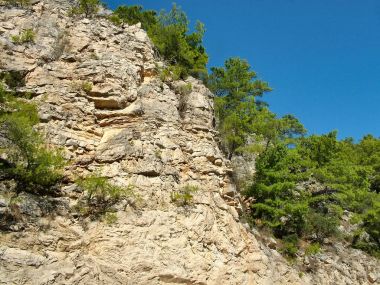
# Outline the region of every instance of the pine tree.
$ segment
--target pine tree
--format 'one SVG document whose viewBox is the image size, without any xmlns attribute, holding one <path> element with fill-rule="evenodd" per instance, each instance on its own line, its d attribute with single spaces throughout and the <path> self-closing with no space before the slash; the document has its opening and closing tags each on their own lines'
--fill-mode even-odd
<svg viewBox="0 0 380 285">
<path fill-rule="evenodd" d="M 215 67 L 211 68 L 211 72 L 207 84 L 210 89 L 217 97 L 215 101 L 215 105 L 219 128 L 223 139 L 226 152 L 231 156 L 237 149 L 245 144 L 247 135 L 251 133 L 251 124 L 257 110 L 256 97 L 261 97 L 265 92 L 272 91 L 267 82 L 256 79 L 257 75 L 251 68 L 247 61 L 239 58 L 229 58 L 225 63 L 225 67 Z"/>
</svg>

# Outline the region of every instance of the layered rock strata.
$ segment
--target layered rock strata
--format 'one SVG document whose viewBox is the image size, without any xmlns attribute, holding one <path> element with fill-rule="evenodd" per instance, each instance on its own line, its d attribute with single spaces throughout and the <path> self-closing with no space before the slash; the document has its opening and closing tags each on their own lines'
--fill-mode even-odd
<svg viewBox="0 0 380 285">
<path fill-rule="evenodd" d="M 302 275 L 282 258 L 280 254 L 257 241 L 250 229 L 239 222 L 239 204 L 224 200 L 224 196 L 235 197 L 237 193 L 231 179 L 229 163 L 218 148 L 217 135 L 213 125 L 213 95 L 196 79 L 168 83 L 161 81 L 157 73 L 163 63 L 158 60 L 146 32 L 138 26 L 117 27 L 104 18 L 74 19 L 67 16 L 69 1 L 35 1 L 27 8 L 0 7 L 0 72 L 20 79 L 16 88 L 19 93 L 29 94 L 37 105 L 41 122 L 38 127 L 44 133 L 49 144 L 62 148 L 69 163 L 65 171 L 66 180 L 62 187 L 62 198 L 38 197 L 24 193 L 17 202 L 21 214 L 27 217 L 24 224 L 0 235 L 0 284 L 225 284 L 365 284 L 377 282 L 379 263 L 359 252 L 342 259 L 338 254 L 321 261 L 317 271 Z M 83 222 L 71 211 L 82 194 L 72 181 L 96 171 L 120 186 L 133 186 L 140 199 L 138 207 L 125 203 L 118 207 L 117 222 L 110 225 L 98 220 Z M 190 184 L 198 189 L 191 204 L 185 207 L 176 205 L 171 198 L 173 193 Z M 19 45 L 12 43 L 11 37 L 26 29 L 32 29 L 36 34 L 35 42 Z M 12 182 L 1 183 L 0 208 L 10 207 L 11 201 L 4 194 L 12 188 Z M 56 204 L 54 211 L 45 211 L 45 201 Z"/>
</svg>

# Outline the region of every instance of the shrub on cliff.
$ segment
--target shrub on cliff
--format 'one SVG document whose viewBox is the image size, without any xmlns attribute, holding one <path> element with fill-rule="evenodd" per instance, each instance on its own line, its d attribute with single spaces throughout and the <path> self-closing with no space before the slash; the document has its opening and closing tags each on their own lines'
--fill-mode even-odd
<svg viewBox="0 0 380 285">
<path fill-rule="evenodd" d="M 134 25 L 141 22 L 141 26 L 144 30 L 148 30 L 151 27 L 157 24 L 156 12 L 152 10 L 143 10 L 143 7 L 136 5 L 132 6 L 128 6 L 122 5 L 117 8 L 109 18 L 111 22 L 117 25 L 122 25 L 126 24 L 130 25 Z"/>
<path fill-rule="evenodd" d="M 309 212 L 306 221 L 305 231 L 309 236 L 309 238 L 321 243 L 323 243 L 324 239 L 333 236 L 337 235 L 337 229 L 339 225 L 339 219 L 340 215 L 335 215 L 335 213 L 327 211 L 323 213 L 313 210 L 309 210 Z"/>
<path fill-rule="evenodd" d="M 193 185 L 187 184 L 178 191 L 171 193 L 171 198 L 172 202 L 173 202 L 179 206 L 186 206 L 192 204 L 194 196 L 195 193 L 199 191 L 199 187 L 195 185 Z"/>
<path fill-rule="evenodd" d="M 42 137 L 34 127 L 39 122 L 37 111 L 35 105 L 22 99 L 16 98 L 13 93 L 5 91 L 4 87 L 0 85 L 0 97 L 1 101 L 0 122 L 3 137 L 2 148 L 0 151 L 2 159 L 2 165 L 0 165 L 3 172 L 16 180 L 19 190 L 42 193 L 49 192 L 49 188 L 59 181 L 62 176 L 62 168 L 64 164 L 64 160 L 59 151 L 50 149 L 45 145 Z"/>
<path fill-rule="evenodd" d="M 85 204 L 82 200 L 79 206 L 82 214 L 96 216 L 104 214 L 109 210 L 111 206 L 115 204 L 122 199 L 128 198 L 135 197 L 132 184 L 127 187 L 123 187 L 115 185 L 109 182 L 108 178 L 103 177 L 96 173 L 90 175 L 77 181 L 78 186 L 85 192 Z"/>
<path fill-rule="evenodd" d="M 101 5 L 103 3 L 99 0 L 77 0 L 73 7 L 71 9 L 69 13 L 69 15 L 73 16 L 76 15 L 83 15 L 88 18 L 92 17 L 98 13 Z"/>
<path fill-rule="evenodd" d="M 207 72 L 206 66 L 208 59 L 203 43 L 203 38 L 205 30 L 204 26 L 199 20 L 196 24 L 194 32 L 190 33 L 189 21 L 185 13 L 178 7 L 174 4 L 172 8 L 169 12 L 162 11 L 158 14 L 154 11 L 150 10 L 144 11 L 141 6 L 122 6 L 116 9 L 109 19 L 116 24 L 135 24 L 141 21 L 142 28 L 146 30 L 150 38 L 153 42 L 157 50 L 166 62 L 171 73 L 175 72 L 172 77 L 185 78 L 190 75 L 200 78 L 203 78 Z"/>
<path fill-rule="evenodd" d="M 373 207 L 364 214 L 362 218 L 362 230 L 357 233 L 354 237 L 353 242 L 354 247 L 364 250 L 377 257 L 380 258 L 380 199 L 377 199 L 374 203 Z M 368 236 L 364 239 L 360 238 L 360 234 Z"/>
<path fill-rule="evenodd" d="M 30 28 L 20 32 L 20 34 L 19 35 L 15 35 L 11 37 L 12 42 L 15 44 L 19 45 L 27 43 L 34 43 L 34 42 L 36 35 L 32 28 L 31 30 Z"/>
</svg>

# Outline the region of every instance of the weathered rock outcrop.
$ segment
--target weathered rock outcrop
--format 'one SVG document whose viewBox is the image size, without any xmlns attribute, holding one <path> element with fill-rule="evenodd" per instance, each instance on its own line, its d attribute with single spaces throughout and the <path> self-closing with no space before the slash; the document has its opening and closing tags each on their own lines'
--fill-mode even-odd
<svg viewBox="0 0 380 285">
<path fill-rule="evenodd" d="M 213 122 L 213 107 L 212 94 L 197 80 L 190 78 L 184 82 L 163 83 L 156 75 L 157 66 L 162 64 L 156 59 L 153 47 L 145 32 L 138 26 L 116 27 L 105 19 L 72 19 L 67 16 L 68 1 L 37 1 L 27 9 L 0 7 L 0 72 L 8 71 L 21 77 L 23 84 L 17 87 L 18 92 L 31 94 L 38 107 L 41 120 L 39 127 L 45 134 L 49 143 L 63 148 L 70 163 L 65 170 L 67 181 L 62 187 L 63 197 L 51 198 L 22 194 L 17 202 L 21 215 L 32 217 L 26 223 L 0 235 L 0 284 L 216 284 L 365 284 L 378 282 L 379 263 L 358 251 L 339 250 L 344 256 L 335 255 L 316 259 L 317 269 L 302 276 L 282 258 L 280 254 L 258 242 L 250 230 L 239 222 L 238 210 L 222 198 L 226 194 L 236 193 L 230 175 L 229 163 L 218 148 Z M 98 221 L 89 221 L 85 224 L 70 212 L 81 194 L 73 182 L 76 177 L 84 176 L 96 170 L 120 186 L 134 185 L 141 201 L 137 209 L 127 203 L 119 206 L 117 223 L 111 225 Z M 191 207 L 179 207 L 171 202 L 171 193 L 187 185 L 196 185 L 198 189 Z M 9 38 L 26 28 L 32 28 L 36 33 L 35 44 L 14 45 Z M 0 211 L 11 203 L 5 194 L 12 188 L 12 182 L 2 182 L 0 190 Z M 182 84 L 191 84 L 193 90 L 186 95 L 180 93 Z"/>
</svg>

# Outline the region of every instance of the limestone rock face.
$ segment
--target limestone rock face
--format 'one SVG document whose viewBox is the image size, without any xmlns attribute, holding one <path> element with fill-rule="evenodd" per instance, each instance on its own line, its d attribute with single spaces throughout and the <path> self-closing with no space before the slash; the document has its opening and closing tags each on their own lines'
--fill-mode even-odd
<svg viewBox="0 0 380 285">
<path fill-rule="evenodd" d="M 256 239 L 250 230 L 239 222 L 239 208 L 233 207 L 222 198 L 223 193 L 236 193 L 230 178 L 230 163 L 219 150 L 213 123 L 213 96 L 201 82 L 191 77 L 184 82 L 164 83 L 156 75 L 156 66 L 162 64 L 156 59 L 153 47 L 145 32 L 138 26 L 116 27 L 104 18 L 73 19 L 66 16 L 70 1 L 58 0 L 35 1 L 28 9 L 0 7 L 0 73 L 9 72 L 22 78 L 22 84 L 16 88 L 21 93 L 30 93 L 39 110 L 41 122 L 39 127 L 50 144 L 63 148 L 70 163 L 66 168 L 66 184 L 62 185 L 63 197 L 56 198 L 23 196 L 16 203 L 32 221 L 0 235 L 0 284 L 129 284 L 134 285 L 197 284 L 367 284 L 379 282 L 379 263 L 358 251 L 351 256 L 346 252 L 344 260 L 331 256 L 315 260 L 323 265 L 301 276 L 298 271 L 287 263 L 276 250 L 270 249 Z M 83 222 L 70 212 L 81 194 L 73 182 L 76 177 L 82 177 L 93 171 L 98 171 L 116 184 L 122 186 L 133 185 L 141 201 L 137 208 L 127 204 L 119 207 L 117 223 L 109 225 L 99 220 Z M 198 188 L 191 206 L 179 207 L 171 201 L 171 194 L 188 184 Z M 31 27 L 36 33 L 35 43 L 16 45 L 11 41 L 11 36 Z M 2 182 L 0 189 L 0 215 L 11 203 L 4 194 L 13 186 Z M 191 94 L 181 94 L 177 85 L 191 84 Z M 54 211 L 44 211 L 54 205 Z"/>
</svg>

